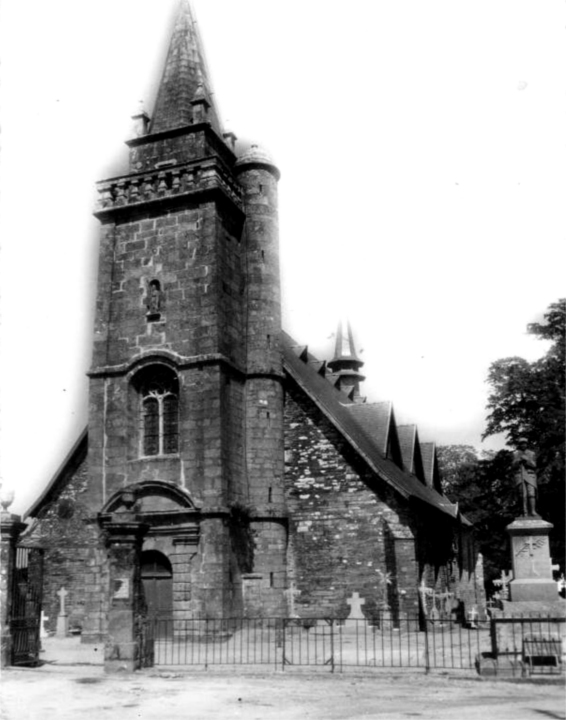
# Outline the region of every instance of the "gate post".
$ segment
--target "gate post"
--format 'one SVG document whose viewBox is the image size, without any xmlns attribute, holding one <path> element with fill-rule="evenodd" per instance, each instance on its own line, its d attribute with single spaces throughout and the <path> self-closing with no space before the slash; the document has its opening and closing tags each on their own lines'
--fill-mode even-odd
<svg viewBox="0 0 566 720">
<path fill-rule="evenodd" d="M 106 672 L 132 672 L 148 664 L 149 649 L 146 634 L 146 607 L 141 578 L 141 548 L 144 536 L 148 529 L 148 525 L 138 521 L 136 514 L 127 510 L 119 513 L 99 515 L 99 523 L 103 532 L 108 554 L 109 572 L 109 592 L 108 627 L 105 648 L 104 666 Z"/>
<path fill-rule="evenodd" d="M 1 651 L 0 666 L 4 668 L 11 665 L 12 655 L 12 640 L 11 625 L 13 605 L 13 583 L 16 554 L 16 544 L 19 536 L 26 526 L 21 520 L 20 516 L 8 512 L 8 508 L 13 500 L 13 496 L 1 500 L 2 510 L 0 514 L 1 547 L 0 584 L 0 591 Z"/>
<path fill-rule="evenodd" d="M 425 673 L 428 674 L 431 668 L 430 658 L 429 635 L 429 619 L 425 616 L 424 622 L 425 634 Z"/>
</svg>

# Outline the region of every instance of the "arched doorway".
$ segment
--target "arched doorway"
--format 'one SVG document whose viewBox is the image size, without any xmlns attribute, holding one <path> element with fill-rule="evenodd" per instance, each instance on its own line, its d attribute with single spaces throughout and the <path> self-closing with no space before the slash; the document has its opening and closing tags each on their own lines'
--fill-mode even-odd
<svg viewBox="0 0 566 720">
<path fill-rule="evenodd" d="M 142 552 L 141 561 L 141 575 L 148 611 L 150 618 L 161 620 L 171 620 L 173 612 L 173 583 L 171 563 L 163 553 L 155 550 Z"/>
</svg>

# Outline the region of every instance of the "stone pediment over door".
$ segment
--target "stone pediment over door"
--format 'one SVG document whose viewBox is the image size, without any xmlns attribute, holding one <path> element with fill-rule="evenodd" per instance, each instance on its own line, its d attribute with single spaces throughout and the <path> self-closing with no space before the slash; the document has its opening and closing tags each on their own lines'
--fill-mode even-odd
<svg viewBox="0 0 566 720">
<path fill-rule="evenodd" d="M 170 483 L 155 481 L 147 481 L 139 483 L 131 484 L 126 486 L 112 496 L 103 508 L 103 513 L 118 514 L 133 510 L 141 521 L 149 525 L 148 536 L 167 535 L 186 542 L 198 542 L 201 511 L 186 490 Z"/>
</svg>

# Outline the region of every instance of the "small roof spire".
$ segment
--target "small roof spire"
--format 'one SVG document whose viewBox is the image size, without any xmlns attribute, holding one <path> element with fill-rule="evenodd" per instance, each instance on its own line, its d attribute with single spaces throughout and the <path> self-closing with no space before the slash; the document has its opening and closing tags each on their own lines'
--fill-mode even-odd
<svg viewBox="0 0 566 720">
<path fill-rule="evenodd" d="M 349 321 L 345 317 L 339 321 L 336 337 L 335 355 L 332 362 L 343 359 L 354 360 L 358 361 L 361 367 L 364 363 L 358 359 L 355 349 L 353 335 Z"/>
<path fill-rule="evenodd" d="M 156 133 L 201 121 L 203 116 L 195 117 L 195 100 L 202 100 L 210 105 L 205 118 L 220 135 L 221 131 L 217 111 L 215 107 L 203 49 L 193 11 L 188 0 L 180 0 L 178 12 L 173 31 L 152 117 L 150 132 Z"/>
<path fill-rule="evenodd" d="M 339 321 L 336 337 L 335 353 L 333 359 L 327 363 L 332 372 L 339 376 L 336 384 L 338 388 L 349 395 L 356 402 L 365 402 L 365 398 L 360 397 L 360 384 L 365 378 L 359 371 L 364 363 L 359 358 L 356 353 L 352 330 L 349 322 L 345 319 Z"/>
</svg>

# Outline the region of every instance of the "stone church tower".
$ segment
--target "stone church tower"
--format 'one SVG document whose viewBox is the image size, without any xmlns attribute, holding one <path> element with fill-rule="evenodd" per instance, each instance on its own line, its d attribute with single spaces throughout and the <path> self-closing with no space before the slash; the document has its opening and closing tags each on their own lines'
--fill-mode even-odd
<svg viewBox="0 0 566 720">
<path fill-rule="evenodd" d="M 181 2 L 152 118 L 142 112 L 136 118 L 138 136 L 129 141 L 129 170 L 126 175 L 99 183 L 101 202 L 96 214 L 102 224 L 93 359 L 91 370 L 88 458 L 89 505 L 93 512 L 118 509 L 123 488 L 135 489 L 144 519 L 151 526 L 143 551 L 152 552 L 157 572 L 164 572 L 165 558 L 182 570 L 172 589 L 175 598 L 184 598 L 187 612 L 240 613 L 247 593 L 251 603 L 257 594 L 272 612 L 284 612 L 286 517 L 283 490 L 283 379 L 279 338 L 281 330 L 278 249 L 277 184 L 280 174 L 269 157 L 254 146 L 236 161 L 232 135 L 222 135 L 199 38 L 188 2 Z"/>
<path fill-rule="evenodd" d="M 277 185 L 280 174 L 270 157 L 255 146 L 236 156 L 234 135 L 222 133 L 196 26 L 187 0 L 181 0 L 152 117 L 141 111 L 135 118 L 136 136 L 129 141 L 129 167 L 123 175 L 99 183 L 100 252 L 88 425 L 28 514 L 30 524 L 25 541 L 45 550 L 44 607 L 54 623 L 60 589 L 67 589 L 70 625 L 88 643 L 106 637 L 111 582 L 108 555 L 100 528 L 103 518 L 130 511 L 147 529 L 141 550 L 141 578 L 150 615 L 175 621 L 198 617 L 346 617 L 352 592 L 364 597 L 366 616 L 377 624 L 385 611 L 395 616 L 463 613 L 484 603 L 481 565 L 470 524 L 442 491 L 434 442 L 421 442 L 415 425 L 397 426 L 391 401 L 366 402 L 359 387 L 364 380 L 350 325 L 339 324 L 333 359 L 320 360 L 282 331 L 278 249 Z"/>
</svg>

